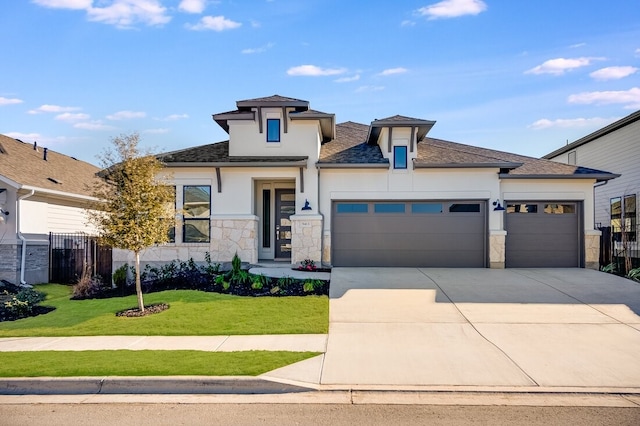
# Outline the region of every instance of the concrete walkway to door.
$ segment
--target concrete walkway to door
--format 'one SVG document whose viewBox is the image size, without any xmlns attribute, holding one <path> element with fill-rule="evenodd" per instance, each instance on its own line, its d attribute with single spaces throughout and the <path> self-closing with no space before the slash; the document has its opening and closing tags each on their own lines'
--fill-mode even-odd
<svg viewBox="0 0 640 426">
<path fill-rule="evenodd" d="M 376 389 L 401 388 L 461 389 L 482 387 L 496 389 L 584 391 L 597 390 L 640 392 L 640 284 L 612 275 L 586 269 L 506 269 L 333 268 L 330 295 L 330 326 L 326 352 L 321 369 L 320 383 L 324 388 L 343 387 Z"/>
</svg>

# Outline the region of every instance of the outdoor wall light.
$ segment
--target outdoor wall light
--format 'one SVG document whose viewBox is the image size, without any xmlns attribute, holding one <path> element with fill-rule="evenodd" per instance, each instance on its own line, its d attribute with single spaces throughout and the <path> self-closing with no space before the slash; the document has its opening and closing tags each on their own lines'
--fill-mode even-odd
<svg viewBox="0 0 640 426">
<path fill-rule="evenodd" d="M 5 209 L 0 208 L 0 214 L 2 214 L 6 216 L 10 215 L 9 214 L 9 212 L 4 210 Z"/>
<path fill-rule="evenodd" d="M 310 204 L 308 200 L 305 200 L 305 204 L 302 208 L 301 210 L 304 211 L 312 210 L 312 207 L 311 209 Z"/>
<path fill-rule="evenodd" d="M 498 199 L 492 203 L 494 207 L 494 211 L 503 211 L 506 209 L 500 204 L 500 200 Z"/>
</svg>

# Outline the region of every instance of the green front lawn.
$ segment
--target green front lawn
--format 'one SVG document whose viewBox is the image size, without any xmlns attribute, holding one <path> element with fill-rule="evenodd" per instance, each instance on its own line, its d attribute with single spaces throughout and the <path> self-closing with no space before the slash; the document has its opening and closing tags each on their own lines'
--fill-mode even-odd
<svg viewBox="0 0 640 426">
<path fill-rule="evenodd" d="M 257 351 L 233 352 L 175 351 L 144 351 L 116 350 L 114 351 L 51 351 L 29 352 L 0 352 L 0 377 L 59 377 L 82 376 L 157 376 L 180 375 L 227 376 L 249 375 L 254 376 L 318 355 L 311 352 L 279 352 Z"/>
<path fill-rule="evenodd" d="M 135 295 L 119 298 L 83 300 L 70 300 L 71 287 L 57 284 L 43 284 L 35 287 L 48 295 L 42 305 L 52 306 L 57 309 L 44 315 L 0 323 L 0 337 L 33 336 L 88 336 L 111 335 L 164 335 L 171 336 L 194 335 L 308 334 L 320 334 L 328 332 L 328 296 L 283 297 L 243 297 L 190 290 L 173 290 L 143 295 L 145 304 L 168 303 L 171 307 L 163 312 L 138 318 L 116 317 L 116 312 L 137 306 Z"/>
</svg>

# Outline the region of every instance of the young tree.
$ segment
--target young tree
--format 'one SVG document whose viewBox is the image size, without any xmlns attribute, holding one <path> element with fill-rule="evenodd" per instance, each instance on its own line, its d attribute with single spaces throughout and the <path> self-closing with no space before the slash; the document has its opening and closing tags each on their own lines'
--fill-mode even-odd
<svg viewBox="0 0 640 426">
<path fill-rule="evenodd" d="M 162 163 L 149 153 L 141 153 L 137 146 L 140 139 L 137 133 L 112 138 L 112 146 L 104 151 L 100 158 L 104 170 L 101 173 L 105 183 L 94 188 L 94 196 L 100 200 L 92 211 L 88 212 L 90 222 L 96 226 L 101 241 L 113 247 L 132 251 L 135 255 L 135 283 L 139 310 L 144 312 L 144 306 L 140 275 L 140 251 L 154 245 L 168 242 L 168 233 L 170 228 L 175 225 L 175 213 L 167 209 L 173 205 L 174 189 L 157 176 L 163 167 Z"/>
</svg>

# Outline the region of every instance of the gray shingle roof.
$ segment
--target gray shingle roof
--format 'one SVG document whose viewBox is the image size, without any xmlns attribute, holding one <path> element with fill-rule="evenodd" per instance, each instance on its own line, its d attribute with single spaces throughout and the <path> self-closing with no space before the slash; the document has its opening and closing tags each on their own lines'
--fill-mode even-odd
<svg viewBox="0 0 640 426">
<path fill-rule="evenodd" d="M 92 186 L 100 181 L 96 175 L 100 170 L 97 166 L 59 153 L 50 149 L 47 150 L 47 161 L 44 160 L 44 147 L 38 147 L 35 151 L 32 144 L 22 142 L 4 135 L 0 135 L 0 175 L 22 186 L 44 189 L 85 196 L 92 196 Z"/>
<path fill-rule="evenodd" d="M 367 144 L 367 136 L 370 126 L 353 122 L 344 122 L 336 125 L 336 135 L 335 139 L 322 145 L 320 155 L 319 164 L 389 164 L 388 159 L 384 158 L 378 145 L 373 145 Z"/>
<path fill-rule="evenodd" d="M 303 156 L 277 157 L 253 156 L 229 156 L 229 141 L 225 141 L 204 145 L 157 155 L 158 159 L 169 166 L 178 164 L 199 163 L 213 163 L 222 165 L 227 164 L 231 166 L 235 164 L 256 164 L 256 165 L 268 163 L 291 163 L 295 165 L 300 162 L 305 160 L 309 157 Z"/>
<path fill-rule="evenodd" d="M 236 101 L 241 104 L 244 103 L 254 103 L 275 102 L 307 102 L 307 101 L 299 99 L 281 96 L 276 94 L 270 96 L 250 99 Z"/>
</svg>

